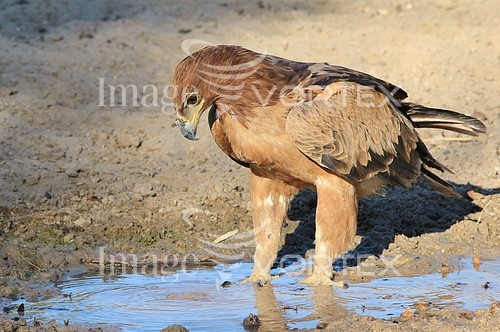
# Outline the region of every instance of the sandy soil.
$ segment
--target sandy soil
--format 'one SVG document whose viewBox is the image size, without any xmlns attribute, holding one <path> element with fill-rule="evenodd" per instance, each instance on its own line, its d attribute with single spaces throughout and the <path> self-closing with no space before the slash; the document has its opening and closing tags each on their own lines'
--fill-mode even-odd
<svg viewBox="0 0 500 332">
<path fill-rule="evenodd" d="M 248 259 L 252 254 L 248 172 L 225 156 L 212 141 L 207 126 L 201 125 L 198 142 L 188 142 L 172 127 L 174 116 L 168 107 L 133 106 L 132 96 L 110 107 L 109 91 L 101 104 L 99 97 L 99 77 L 107 84 L 133 84 L 139 87 L 139 101 L 145 94 L 141 88 L 148 84 L 158 87 L 160 99 L 177 62 L 185 56 L 180 44 L 187 39 L 240 45 L 259 51 L 304 61 L 325 61 L 361 70 L 390 81 L 404 88 L 415 102 L 457 110 L 480 118 L 488 126 L 489 134 L 471 139 L 437 131 L 421 132 L 433 154 L 456 172 L 446 175 L 468 199 L 452 199 L 439 195 L 421 183 L 410 191 L 388 188 L 386 195 L 361 201 L 359 231 L 352 254 L 372 256 L 358 265 L 384 270 L 384 261 L 399 257 L 394 264 L 404 276 L 453 269 L 453 260 L 461 256 L 487 259 L 499 255 L 500 199 L 500 85 L 499 2 L 494 0 L 465 1 L 453 0 L 404 1 L 394 0 L 372 1 L 206 1 L 114 0 L 106 1 L 8 0 L 0 2 L 0 294 L 3 304 L 21 296 L 34 299 L 54 294 L 57 290 L 49 286 L 75 266 L 99 262 L 99 247 L 105 247 L 105 253 L 131 253 L 139 255 L 139 261 L 149 262 L 156 257 L 197 260 Z M 350 316 L 327 328 L 430 330 L 476 329 L 488 332 L 500 322 L 499 307 L 493 304 L 489 311 L 465 314 L 453 307 L 440 316 L 403 319 L 396 324 L 373 319 Z M 289 214 L 281 254 L 304 254 L 313 247 L 315 193 L 305 192 L 296 197 Z M 367 280 L 356 275 L 356 267 L 348 267 L 337 278 L 355 282 Z M 238 228 L 239 233 L 219 245 L 210 244 L 215 238 Z"/>
</svg>

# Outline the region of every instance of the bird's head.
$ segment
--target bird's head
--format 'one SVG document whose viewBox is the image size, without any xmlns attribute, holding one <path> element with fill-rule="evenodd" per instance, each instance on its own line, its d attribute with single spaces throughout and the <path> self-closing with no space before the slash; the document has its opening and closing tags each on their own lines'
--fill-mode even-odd
<svg viewBox="0 0 500 332">
<path fill-rule="evenodd" d="M 211 107 L 212 100 L 208 99 L 206 95 L 202 94 L 196 86 L 191 85 L 186 87 L 180 87 L 177 92 L 174 100 L 177 118 L 176 123 L 184 137 L 190 140 L 197 140 L 196 134 L 199 121 L 201 115 L 206 109 L 206 107 Z"/>
<path fill-rule="evenodd" d="M 206 47 L 191 54 L 185 58 L 177 65 L 173 78 L 175 94 L 173 99 L 177 116 L 176 123 L 184 137 L 191 140 L 197 140 L 196 133 L 201 115 L 206 111 L 216 106 L 215 104 L 222 99 L 237 99 L 238 94 L 242 87 L 240 83 L 242 78 L 240 62 L 244 61 L 242 54 L 251 51 L 235 46 L 220 45 Z"/>
<path fill-rule="evenodd" d="M 191 57 L 187 57 L 179 63 L 174 73 L 173 82 L 175 89 L 173 100 L 177 118 L 176 123 L 184 137 L 190 140 L 197 140 L 196 133 L 200 118 L 203 113 L 215 103 L 216 95 L 212 93 L 210 89 L 206 89 L 204 82 L 200 80 L 196 73 L 197 60 Z"/>
<path fill-rule="evenodd" d="M 270 100 L 266 97 L 271 94 L 267 91 L 272 91 L 271 95 L 275 96 L 277 89 L 269 85 L 277 81 L 265 76 L 269 73 L 273 73 L 277 71 L 265 70 L 269 67 L 267 55 L 259 54 L 241 47 L 228 45 L 218 45 L 206 47 L 189 55 L 178 64 L 173 76 L 173 81 L 175 93 L 173 100 L 177 116 L 176 122 L 183 136 L 191 140 L 196 140 L 196 132 L 200 117 L 204 112 L 211 109 L 218 114 L 229 109 L 237 110 L 243 112 L 249 108 L 262 105 L 261 99 Z M 255 89 L 260 89 L 256 94 Z"/>
</svg>

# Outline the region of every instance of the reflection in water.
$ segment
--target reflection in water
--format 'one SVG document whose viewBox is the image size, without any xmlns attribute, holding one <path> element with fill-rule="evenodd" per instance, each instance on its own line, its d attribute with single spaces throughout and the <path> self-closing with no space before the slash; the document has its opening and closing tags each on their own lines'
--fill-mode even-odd
<svg viewBox="0 0 500 332">
<path fill-rule="evenodd" d="M 283 310 L 274 293 L 273 287 L 261 287 L 257 285 L 253 286 L 255 297 L 255 303 L 257 307 L 257 314 L 259 317 L 262 324 L 261 328 L 265 331 L 270 331 L 274 330 L 276 331 L 285 330 L 287 327 L 287 322 L 283 314 Z"/>
<path fill-rule="evenodd" d="M 191 331 L 244 331 L 242 321 L 250 313 L 257 314 L 262 322 L 261 331 L 282 331 L 297 328 L 314 328 L 320 322 L 330 323 L 344 318 L 351 312 L 385 318 L 397 316 L 406 308 L 416 309 L 415 303 L 421 300 L 432 302 L 434 309 L 452 305 L 471 310 L 485 308 L 500 297 L 499 261 L 482 262 L 479 271 L 475 270 L 470 260 L 463 260 L 460 271 L 452 271 L 443 279 L 439 273 L 408 278 L 397 278 L 377 279 L 371 282 L 351 285 L 347 290 L 328 287 L 308 287 L 297 282 L 304 277 L 294 275 L 291 268 L 272 282 L 272 286 L 261 287 L 239 282 L 251 273 L 252 264 L 238 264 L 174 272 L 163 276 L 130 275 L 108 276 L 82 275 L 64 281 L 59 286 L 64 294 L 71 294 L 34 303 L 25 303 L 27 320 L 34 317 L 44 322 L 55 318 L 61 325 L 64 319 L 74 323 L 97 323 L 109 326 L 118 326 L 127 331 L 155 331 L 172 324 L 182 324 Z M 233 282 L 229 287 L 219 287 L 226 280 Z M 486 289 L 482 287 L 487 281 L 489 285 Z"/>
<path fill-rule="evenodd" d="M 287 322 L 284 316 L 283 310 L 276 297 L 274 293 L 273 287 L 261 287 L 257 285 L 253 285 L 255 300 L 257 309 L 257 313 L 259 317 L 262 324 L 260 328 L 265 331 L 270 330 L 286 330 L 287 326 Z"/>
<path fill-rule="evenodd" d="M 254 293 L 258 315 L 262 323 L 261 329 L 264 331 L 282 331 L 294 328 L 314 328 L 320 322 L 331 322 L 346 316 L 348 312 L 345 308 L 337 304 L 333 287 L 326 286 L 314 287 L 308 288 L 307 293 L 307 297 L 301 298 L 303 302 L 294 301 L 280 302 L 277 297 L 282 294 L 282 290 L 278 287 L 261 287 L 254 285 Z M 304 287 L 293 285 L 291 291 L 294 292 L 302 292 L 307 289 Z M 288 323 L 293 322 L 293 326 Z M 312 303 L 310 302 L 312 297 Z"/>
</svg>

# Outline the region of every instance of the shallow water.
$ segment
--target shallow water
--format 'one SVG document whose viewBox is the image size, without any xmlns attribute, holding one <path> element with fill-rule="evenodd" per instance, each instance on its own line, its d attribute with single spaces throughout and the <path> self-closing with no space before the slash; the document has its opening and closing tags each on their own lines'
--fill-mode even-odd
<svg viewBox="0 0 500 332">
<path fill-rule="evenodd" d="M 396 277 L 375 280 L 371 282 L 350 285 L 347 289 L 327 287 L 309 287 L 298 283 L 303 276 L 298 277 L 293 267 L 286 268 L 281 276 L 273 281 L 272 287 L 260 287 L 240 281 L 250 274 L 252 265 L 244 263 L 210 268 L 205 267 L 171 272 L 168 276 L 151 276 L 136 274 L 112 275 L 78 275 L 61 282 L 58 286 L 65 295 L 35 303 L 25 303 L 26 315 L 44 322 L 54 319 L 61 323 L 64 319 L 74 323 L 97 323 L 102 325 L 117 326 L 127 331 L 155 331 L 172 324 L 182 324 L 191 331 L 243 331 L 242 321 L 250 313 L 258 314 L 263 324 L 260 330 L 284 330 L 296 328 L 314 328 L 320 320 L 335 320 L 350 312 L 382 318 L 398 317 L 405 308 L 413 308 L 414 303 L 420 300 L 432 302 L 432 308 L 440 308 L 452 305 L 468 310 L 485 309 L 492 301 L 500 299 L 500 260 L 482 262 L 479 271 L 474 270 L 469 259 L 460 262 L 460 270 L 451 272 L 445 278 L 440 274 L 431 274 L 408 278 Z M 225 288 L 220 286 L 225 280 L 232 281 L 231 285 Z M 485 282 L 489 282 L 489 287 L 484 289 Z"/>
</svg>

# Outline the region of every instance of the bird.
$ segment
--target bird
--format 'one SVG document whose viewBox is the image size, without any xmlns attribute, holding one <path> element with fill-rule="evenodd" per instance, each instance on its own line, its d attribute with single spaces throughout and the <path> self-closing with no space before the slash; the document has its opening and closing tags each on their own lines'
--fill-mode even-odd
<svg viewBox="0 0 500 332">
<path fill-rule="evenodd" d="M 270 270 L 277 257 L 282 227 L 292 198 L 302 189 L 314 189 L 317 194 L 315 225 L 315 244 L 312 273 L 304 279 L 303 283 L 317 285 L 333 285 L 333 261 L 346 251 L 352 243 L 356 234 L 359 197 L 381 193 L 386 185 L 394 185 L 408 189 L 422 177 L 436 191 L 452 197 L 460 197 L 451 184 L 437 175 L 435 171 L 446 172 L 452 171 L 434 158 L 417 132 L 418 128 L 437 128 L 474 136 L 487 132 L 481 120 L 454 111 L 429 107 L 406 101 L 407 93 L 397 86 L 363 72 L 324 62 L 299 62 L 268 54 L 263 54 L 235 45 L 209 45 L 186 56 L 175 68 L 172 81 L 174 92 L 172 99 L 176 115 L 176 123 L 182 135 L 189 140 L 197 140 L 197 129 L 201 115 L 208 112 L 208 122 L 213 138 L 220 149 L 234 161 L 250 170 L 250 185 L 253 229 L 255 244 L 252 274 L 245 280 L 263 285 L 271 282 Z"/>
</svg>

